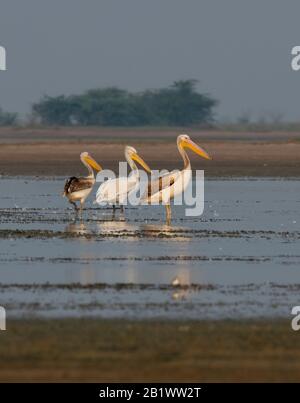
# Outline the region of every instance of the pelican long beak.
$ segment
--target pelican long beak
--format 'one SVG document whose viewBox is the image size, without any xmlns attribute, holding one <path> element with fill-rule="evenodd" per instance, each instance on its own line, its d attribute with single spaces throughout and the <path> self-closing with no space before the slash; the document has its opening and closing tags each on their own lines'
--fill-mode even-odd
<svg viewBox="0 0 300 403">
<path fill-rule="evenodd" d="M 132 160 L 136 161 L 138 163 L 149 173 L 151 173 L 151 170 L 147 163 L 137 154 L 135 153 L 133 153 L 131 157 L 132 157 Z"/>
<path fill-rule="evenodd" d="M 200 156 L 206 159 L 211 160 L 212 160 L 212 158 L 205 150 L 200 147 L 190 139 L 188 140 L 183 140 L 182 145 L 184 147 L 186 147 L 190 149 Z"/>
<path fill-rule="evenodd" d="M 98 172 L 102 170 L 102 168 L 91 156 L 87 156 L 84 158 L 87 164 L 89 165 Z"/>
</svg>

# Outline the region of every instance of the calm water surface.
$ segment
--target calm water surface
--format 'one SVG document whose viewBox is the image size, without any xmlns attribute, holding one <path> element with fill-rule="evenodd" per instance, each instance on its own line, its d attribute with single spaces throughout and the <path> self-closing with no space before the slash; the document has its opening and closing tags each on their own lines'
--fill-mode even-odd
<svg viewBox="0 0 300 403">
<path fill-rule="evenodd" d="M 142 318 L 146 317 L 185 318 L 225 318 L 280 316 L 289 317 L 292 306 L 300 304 L 300 255 L 299 180 L 246 179 L 242 180 L 207 180 L 205 184 L 205 208 L 202 217 L 184 217 L 184 207 L 174 206 L 172 226 L 164 225 L 164 208 L 160 206 L 144 206 L 128 208 L 123 216 L 118 210 L 114 217 L 110 208 L 97 208 L 92 204 L 93 196 L 88 200 L 82 220 L 75 220 L 73 211 L 60 195 L 63 185 L 63 179 L 28 179 L 2 179 L 0 201 L 0 304 L 7 308 L 8 316 L 85 316 Z"/>
</svg>

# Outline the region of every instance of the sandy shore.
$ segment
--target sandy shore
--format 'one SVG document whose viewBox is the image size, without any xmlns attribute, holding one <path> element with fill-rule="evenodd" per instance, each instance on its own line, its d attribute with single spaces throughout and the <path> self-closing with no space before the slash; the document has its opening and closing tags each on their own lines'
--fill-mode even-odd
<svg viewBox="0 0 300 403">
<path fill-rule="evenodd" d="M 124 159 L 124 144 L 130 144 L 137 148 L 140 153 L 153 169 L 170 169 L 181 168 L 182 163 L 176 148 L 176 135 L 185 129 L 164 130 L 134 129 L 72 129 L 65 128 L 55 129 L 9 129 L 1 128 L 0 133 L 0 174 L 5 175 L 43 175 L 47 176 L 84 174 L 85 171 L 78 158 L 81 151 L 89 151 L 99 162 L 105 168 L 117 170 L 119 161 Z M 191 154 L 192 166 L 196 169 L 204 169 L 207 176 L 275 176 L 280 177 L 300 175 L 300 133 L 241 133 L 189 131 L 190 135 L 213 156 L 213 161 L 206 161 Z"/>
<path fill-rule="evenodd" d="M 90 381 L 97 382 L 120 381 L 196 381 L 200 382 L 221 381 L 300 381 L 300 354 L 298 346 L 299 334 L 291 330 L 290 322 L 281 320 L 237 321 L 183 321 L 179 322 L 103 320 L 81 319 L 66 319 L 64 320 L 26 320 L 8 321 L 7 330 L 1 333 L 0 354 L 1 358 L 0 371 L 0 381 Z"/>
</svg>

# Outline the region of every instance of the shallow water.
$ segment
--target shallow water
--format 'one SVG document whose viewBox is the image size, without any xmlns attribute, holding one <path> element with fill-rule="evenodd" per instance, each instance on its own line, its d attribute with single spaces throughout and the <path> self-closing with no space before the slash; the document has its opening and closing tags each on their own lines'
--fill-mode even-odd
<svg viewBox="0 0 300 403">
<path fill-rule="evenodd" d="M 202 217 L 184 217 L 184 207 L 174 206 L 172 226 L 164 225 L 164 208 L 160 206 L 144 206 L 127 208 L 124 216 L 118 210 L 114 217 L 110 208 L 97 208 L 92 204 L 93 196 L 89 199 L 82 220 L 74 220 L 74 212 L 60 195 L 64 180 L 57 178 L 52 180 L 29 178 L 24 179 L 2 179 L 0 202 L 0 304 L 7 308 L 7 317 L 24 315 L 61 316 L 95 315 L 105 317 L 229 318 L 271 316 L 282 316 L 289 317 L 292 306 L 300 304 L 300 255 L 299 180 L 254 180 L 206 180 L 205 185 L 205 208 Z"/>
</svg>

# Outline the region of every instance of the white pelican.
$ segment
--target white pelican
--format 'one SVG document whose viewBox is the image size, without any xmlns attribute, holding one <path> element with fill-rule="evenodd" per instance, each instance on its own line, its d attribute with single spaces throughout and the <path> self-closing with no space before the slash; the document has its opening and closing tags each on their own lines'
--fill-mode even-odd
<svg viewBox="0 0 300 403">
<path fill-rule="evenodd" d="M 174 198 L 175 196 L 184 192 L 188 185 L 192 177 L 191 163 L 185 150 L 187 147 L 202 157 L 210 160 L 211 158 L 206 151 L 193 142 L 187 134 L 182 134 L 177 137 L 177 148 L 183 159 L 184 167 L 182 171 L 175 170 L 169 173 L 160 176 L 151 181 L 141 199 L 141 203 L 157 203 L 164 202 L 166 209 L 167 224 L 170 225 L 171 215 L 171 211 L 170 200 Z"/>
<path fill-rule="evenodd" d="M 66 180 L 64 187 L 63 196 L 66 196 L 71 204 L 73 205 L 76 211 L 78 211 L 78 208 L 75 202 L 78 201 L 80 202 L 80 212 L 82 212 L 83 206 L 86 199 L 92 191 L 93 186 L 95 182 L 94 169 L 98 172 L 102 170 L 101 166 L 90 156 L 88 152 L 83 152 L 80 154 L 80 158 L 83 164 L 87 167 L 89 174 L 85 177 L 71 177 Z"/>
<path fill-rule="evenodd" d="M 135 148 L 126 145 L 125 150 L 125 157 L 132 171 L 129 177 L 120 177 L 113 179 L 107 180 L 100 185 L 96 194 L 96 198 L 95 203 L 101 204 L 102 203 L 106 203 L 112 205 L 114 210 L 116 203 L 120 205 L 123 211 L 123 206 L 130 192 L 134 191 L 139 185 L 140 177 L 138 168 L 135 162 L 139 163 L 147 172 L 151 172 L 151 170 L 145 162 L 138 154 Z"/>
</svg>

